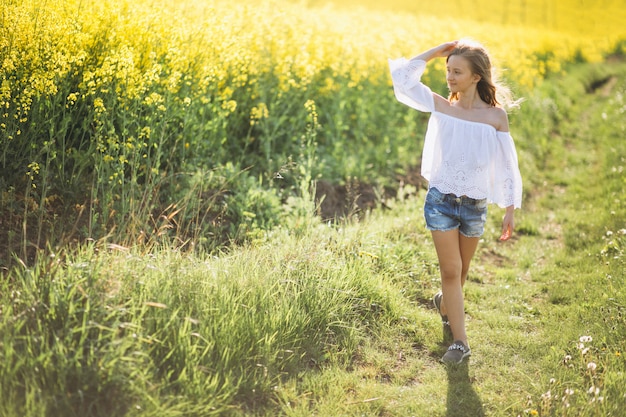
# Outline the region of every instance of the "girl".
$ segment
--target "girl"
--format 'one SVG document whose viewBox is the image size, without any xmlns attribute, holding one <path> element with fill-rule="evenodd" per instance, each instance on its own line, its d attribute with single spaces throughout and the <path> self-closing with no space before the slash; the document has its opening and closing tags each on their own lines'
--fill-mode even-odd
<svg viewBox="0 0 626 417">
<path fill-rule="evenodd" d="M 514 228 L 514 209 L 522 206 L 522 182 L 514 143 L 510 135 L 507 113 L 500 105 L 499 99 L 508 105 L 509 91 L 493 82 L 489 56 L 482 45 L 466 41 L 454 41 L 439 45 L 409 60 L 402 58 L 389 61 L 395 95 L 398 101 L 419 111 L 431 113 L 426 134 L 422 158 L 421 174 L 430 184 L 425 200 L 424 212 L 427 228 L 431 231 L 440 266 L 442 290 L 432 298 L 444 324 L 444 335 L 451 332 L 453 342 L 440 361 L 447 363 L 460 363 L 471 354 L 466 334 L 463 289 L 471 261 L 484 230 L 488 203 L 494 203 L 506 209 L 502 225 L 501 241 L 509 240 Z M 447 83 L 450 93 L 447 99 L 433 92 L 420 81 L 428 61 L 440 57 L 447 58 Z"/>
</svg>

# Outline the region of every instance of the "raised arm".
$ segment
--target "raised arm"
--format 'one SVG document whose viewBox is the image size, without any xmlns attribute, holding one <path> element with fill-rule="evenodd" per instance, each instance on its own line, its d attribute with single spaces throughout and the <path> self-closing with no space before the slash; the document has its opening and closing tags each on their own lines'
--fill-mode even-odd
<svg viewBox="0 0 626 417">
<path fill-rule="evenodd" d="M 432 92 L 428 87 L 421 83 L 420 79 L 425 69 L 427 61 L 439 57 L 446 57 L 453 51 L 457 44 L 457 41 L 445 43 L 430 49 L 408 60 L 404 58 L 389 60 L 389 64 L 396 98 L 402 103 L 417 110 L 425 112 L 431 112 L 435 111 L 437 107 L 447 103 L 446 99 Z"/>
<path fill-rule="evenodd" d="M 421 60 L 427 62 L 435 58 L 443 57 L 447 57 L 454 49 L 457 45 L 459 41 L 454 41 L 450 42 L 447 42 L 432 48 L 412 58 L 412 59 L 417 60 Z"/>
</svg>

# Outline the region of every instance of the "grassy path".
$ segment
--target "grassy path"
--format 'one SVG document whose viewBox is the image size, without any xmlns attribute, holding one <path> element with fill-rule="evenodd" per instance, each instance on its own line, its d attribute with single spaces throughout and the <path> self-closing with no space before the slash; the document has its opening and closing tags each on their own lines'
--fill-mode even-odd
<svg viewBox="0 0 626 417">
<path fill-rule="evenodd" d="M 406 326 L 404 335 L 382 334 L 373 346 L 364 347 L 359 366 L 349 379 L 357 386 L 349 391 L 351 400 L 340 414 L 360 415 L 358 410 L 368 409 L 364 415 L 399 416 L 421 416 L 622 415 L 626 402 L 623 391 L 624 381 L 624 311 L 623 258 L 610 262 L 604 261 L 602 253 L 610 236 L 624 229 L 624 202 L 619 199 L 620 167 L 611 165 L 611 156 L 623 155 L 624 122 L 619 120 L 620 109 L 615 105 L 624 90 L 623 77 L 620 84 L 611 81 L 604 90 L 582 95 L 572 103 L 552 138 L 553 144 L 545 172 L 537 173 L 545 182 L 531 190 L 518 217 L 518 234 L 512 242 L 504 244 L 497 241 L 501 210 L 492 210 L 488 230 L 477 254 L 466 289 L 468 332 L 474 353 L 469 363 L 456 369 L 446 369 L 437 362 L 446 347 L 442 344 L 438 318 L 430 306 L 429 297 L 438 285 L 433 251 L 419 221 L 401 214 L 384 227 L 391 229 L 418 230 L 412 238 L 421 242 L 413 262 L 430 265 L 431 280 L 416 290 L 417 309 L 432 315 L 414 327 Z M 610 288 L 606 282 L 615 270 L 619 275 Z M 418 211 L 422 202 L 420 197 L 413 205 Z M 615 200 L 616 204 L 603 204 Z"/>
</svg>

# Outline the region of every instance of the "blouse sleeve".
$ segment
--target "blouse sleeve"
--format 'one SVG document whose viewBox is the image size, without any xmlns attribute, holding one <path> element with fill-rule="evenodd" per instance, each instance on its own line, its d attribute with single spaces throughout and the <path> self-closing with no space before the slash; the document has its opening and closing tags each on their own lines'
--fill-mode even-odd
<svg viewBox="0 0 626 417">
<path fill-rule="evenodd" d="M 393 84 L 394 92 L 398 101 L 410 107 L 423 112 L 435 112 L 433 94 L 430 88 L 420 82 L 421 77 L 426 67 L 426 62 L 422 60 L 400 58 L 394 60 L 388 59 Z"/>
<path fill-rule="evenodd" d="M 516 208 L 521 208 L 522 204 L 522 178 L 519 170 L 517 152 L 512 138 L 509 132 L 497 132 L 498 148 L 495 160 L 495 173 L 494 202 L 496 202 L 502 207 L 507 207 L 512 205 Z"/>
</svg>

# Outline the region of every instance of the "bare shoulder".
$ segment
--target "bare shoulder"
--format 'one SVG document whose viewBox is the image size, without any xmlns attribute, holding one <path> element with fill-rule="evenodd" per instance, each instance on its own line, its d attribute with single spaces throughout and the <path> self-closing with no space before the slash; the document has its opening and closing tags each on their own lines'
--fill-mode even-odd
<svg viewBox="0 0 626 417">
<path fill-rule="evenodd" d="M 433 92 L 433 97 L 436 111 L 446 113 L 446 109 L 450 107 L 451 107 L 451 105 L 448 99 L 438 94 Z"/>
<path fill-rule="evenodd" d="M 464 109 L 455 102 L 452 103 L 443 97 L 433 93 L 435 108 L 436 111 L 446 114 L 450 116 L 469 121 L 481 123 L 493 126 L 497 131 L 508 132 L 509 128 L 508 116 L 504 108 L 488 106 L 485 103 L 483 107 L 472 109 Z"/>
<path fill-rule="evenodd" d="M 508 115 L 506 111 L 502 108 L 498 107 L 491 107 L 490 110 L 490 115 L 491 123 L 498 131 L 505 132 L 509 132 L 509 126 Z"/>
</svg>

